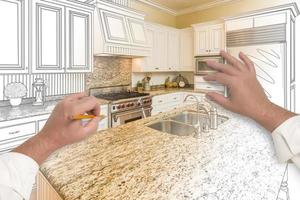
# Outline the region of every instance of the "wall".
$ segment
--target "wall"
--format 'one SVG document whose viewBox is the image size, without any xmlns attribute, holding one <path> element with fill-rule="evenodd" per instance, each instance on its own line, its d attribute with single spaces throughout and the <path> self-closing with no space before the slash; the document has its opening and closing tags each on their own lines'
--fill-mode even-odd
<svg viewBox="0 0 300 200">
<path fill-rule="evenodd" d="M 43 78 L 45 81 L 47 85 L 46 92 L 46 96 L 54 96 L 75 93 L 84 91 L 84 74 L 82 73 L 70 74 L 62 73 L 64 74 L 18 74 L 0 75 L 0 101 L 4 100 L 8 100 L 7 99 L 4 95 L 4 89 L 8 83 L 16 82 L 20 82 L 24 84 L 26 86 L 27 90 L 27 94 L 25 98 L 29 98 L 33 97 L 33 89 L 32 85 L 36 78 Z"/>
<path fill-rule="evenodd" d="M 151 87 L 153 85 L 160 85 L 165 83 L 165 81 L 169 76 L 171 80 L 172 80 L 177 76 L 180 74 L 186 78 L 190 82 L 188 83 L 193 84 L 194 82 L 194 80 L 193 73 L 184 72 L 180 73 L 176 72 L 163 72 L 159 73 L 155 72 L 156 73 L 150 73 L 150 77 L 151 77 L 150 83 Z M 132 87 L 136 87 L 137 82 L 142 80 L 145 76 L 149 74 L 149 73 L 133 73 L 132 76 Z"/>
<path fill-rule="evenodd" d="M 142 3 L 135 0 L 133 0 L 131 4 L 134 9 L 144 12 L 146 15 L 145 20 L 151 22 L 162 24 L 168 26 L 176 27 L 176 16 L 174 16 L 156 8 Z"/>
<path fill-rule="evenodd" d="M 188 14 L 181 15 L 176 17 L 177 28 L 183 28 L 188 27 L 192 24 L 215 20 L 224 17 L 228 16 L 232 16 L 251 11 L 264 8 L 271 7 L 282 4 L 290 3 L 296 1 L 294 0 L 258 0 L 260 1 L 254 0 L 237 0 L 232 3 L 226 4 L 219 6 L 203 10 Z M 298 0 L 295 2 L 299 2 L 299 0 Z"/>
<path fill-rule="evenodd" d="M 129 58 L 111 57 L 94 57 L 94 66 L 93 73 L 90 73 L 86 74 L 86 89 L 92 88 L 103 87 L 107 87 L 121 85 L 130 85 L 131 83 L 132 61 L 133 60 Z"/>
</svg>

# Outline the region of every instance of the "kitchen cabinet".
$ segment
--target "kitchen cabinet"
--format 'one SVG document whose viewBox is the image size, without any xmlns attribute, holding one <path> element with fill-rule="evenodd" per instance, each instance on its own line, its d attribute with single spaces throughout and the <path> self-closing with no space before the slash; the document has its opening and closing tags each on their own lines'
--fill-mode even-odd
<svg viewBox="0 0 300 200">
<path fill-rule="evenodd" d="M 66 63 L 66 72 L 92 72 L 93 65 L 92 40 L 91 34 L 92 32 L 92 22 L 93 18 L 92 16 L 92 12 L 79 10 L 75 9 L 67 8 L 66 11 L 67 21 L 66 28 L 67 26 L 66 33 L 66 42 L 67 46 L 66 51 L 67 58 Z"/>
<path fill-rule="evenodd" d="M 154 96 L 152 100 L 152 105 L 153 109 L 151 114 L 154 115 L 159 114 L 164 112 L 168 112 L 172 110 L 177 109 L 183 106 L 196 103 L 196 101 L 193 97 L 189 97 L 185 103 L 184 100 L 186 97 L 186 96 L 191 94 L 195 96 L 200 101 L 202 101 L 205 95 L 204 93 L 183 92 L 178 92 L 176 93 L 166 94 Z"/>
<path fill-rule="evenodd" d="M 92 28 L 93 18 L 93 9 L 92 7 L 69 4 L 59 1 L 32 0 L 32 32 L 33 36 L 32 45 L 33 56 L 32 63 L 32 73 L 53 73 L 76 72 L 92 72 L 93 58 L 92 46 L 93 38 Z"/>
<path fill-rule="evenodd" d="M 65 12 L 64 7 L 58 4 L 41 1 L 33 1 L 33 7 L 32 11 L 33 15 L 33 24 L 32 22 L 33 30 L 33 54 L 35 58 L 31 61 L 33 61 L 33 67 L 32 71 L 37 73 L 40 72 L 64 72 L 65 59 L 64 58 L 65 46 L 63 45 L 65 41 L 65 27 L 65 19 L 64 21 Z"/>
<path fill-rule="evenodd" d="M 193 56 L 193 39 L 191 29 L 181 30 L 156 24 L 148 23 L 146 26 L 146 33 L 148 42 L 148 46 L 152 49 L 151 50 L 150 56 L 143 58 L 137 58 L 133 59 L 133 72 L 165 72 L 172 71 L 170 72 L 179 71 L 194 71 Z"/>
<path fill-rule="evenodd" d="M 178 70 L 181 71 L 191 71 L 193 72 L 195 67 L 194 56 L 194 33 L 192 28 L 188 28 L 180 30 L 180 65 Z"/>
<path fill-rule="evenodd" d="M 76 2 L 57 0 L 32 0 L 28 1 L 22 0 L 0 0 L 0 26 L 4 27 L 0 33 L 0 52 L 1 56 L 0 61 L 0 71 L 2 74 L 23 73 L 54 73 L 77 72 L 92 72 L 93 56 L 92 48 L 93 38 L 92 26 L 94 6 Z"/>
<path fill-rule="evenodd" d="M 194 28 L 194 35 L 195 41 L 194 45 L 195 56 L 200 56 L 215 55 L 219 54 L 221 50 L 225 49 L 224 24 L 222 23 L 220 24 L 212 24 L 214 25 L 208 24 L 210 25 L 204 24 L 200 24 L 192 25 Z"/>
<path fill-rule="evenodd" d="M 237 18 L 226 21 L 226 27 L 225 27 L 227 32 L 231 31 L 235 31 L 257 27 L 267 26 L 271 25 L 288 23 L 287 22 L 287 16 L 286 12 L 282 11 L 280 12 L 270 12 L 258 14 L 255 14 L 251 16 Z"/>
<path fill-rule="evenodd" d="M 28 48 L 28 1 L 10 0 L 0 0 L 0 25 L 1 29 L 0 34 L 0 73 L 28 73 L 28 52 L 26 51 Z"/>
<path fill-rule="evenodd" d="M 222 85 L 216 82 L 209 81 L 205 81 L 203 78 L 203 76 L 194 76 L 195 91 L 196 90 L 206 92 L 208 92 L 212 91 L 217 92 L 224 94 L 225 94 L 226 88 Z"/>
<path fill-rule="evenodd" d="M 0 122 L 0 154 L 7 152 L 11 150 L 20 145 L 40 131 L 45 123 L 49 116 L 47 113 L 46 115 L 42 115 L 33 117 L 31 117 L 20 119 L 5 121 Z"/>
<path fill-rule="evenodd" d="M 175 29 L 176 30 L 170 30 L 168 33 L 168 50 L 167 48 L 168 56 L 168 63 L 169 69 L 170 67 L 172 71 L 178 71 L 178 70 L 180 66 L 180 34 L 179 30 Z"/>
</svg>

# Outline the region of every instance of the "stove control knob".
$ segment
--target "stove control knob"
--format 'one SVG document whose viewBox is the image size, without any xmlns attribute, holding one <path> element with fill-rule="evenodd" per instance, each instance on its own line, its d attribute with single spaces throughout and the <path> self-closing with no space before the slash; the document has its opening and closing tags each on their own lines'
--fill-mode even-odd
<svg viewBox="0 0 300 200">
<path fill-rule="evenodd" d="M 121 105 L 119 105 L 118 104 L 117 109 L 121 109 Z"/>
<path fill-rule="evenodd" d="M 131 105 L 129 102 L 126 106 L 126 107 L 130 107 Z"/>
<path fill-rule="evenodd" d="M 122 109 L 126 107 L 125 106 L 123 103 L 121 106 Z"/>
<path fill-rule="evenodd" d="M 142 105 L 140 104 L 142 103 L 137 103 L 138 106 Z"/>
</svg>

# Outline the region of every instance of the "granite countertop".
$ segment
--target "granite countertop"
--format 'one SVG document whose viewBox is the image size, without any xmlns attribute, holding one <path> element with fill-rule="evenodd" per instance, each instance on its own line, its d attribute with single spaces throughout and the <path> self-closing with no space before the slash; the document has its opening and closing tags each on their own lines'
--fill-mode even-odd
<svg viewBox="0 0 300 200">
<path fill-rule="evenodd" d="M 44 105 L 40 106 L 33 106 L 32 103 L 28 104 L 21 104 L 21 105 L 17 107 L 5 106 L 0 107 L 0 122 L 9 120 L 13 120 L 18 119 L 30 117 L 47 114 L 51 114 L 51 113 L 58 102 L 61 101 L 61 98 L 58 99 L 49 101 L 46 101 Z M 104 104 L 108 104 L 109 102 L 105 100 L 101 99 L 98 99 L 99 104 L 103 105 Z"/>
<path fill-rule="evenodd" d="M 203 93 L 199 91 L 196 91 L 192 88 L 171 88 L 167 89 L 167 88 L 165 89 L 161 89 L 148 91 L 144 91 L 142 92 L 148 93 L 152 96 L 162 95 L 167 94 L 180 92 L 184 92 L 199 93 Z"/>
<path fill-rule="evenodd" d="M 219 113 L 230 118 L 227 122 L 219 126 L 218 130 L 203 134 L 201 138 L 197 139 L 191 136 L 182 137 L 160 132 L 149 128 L 145 125 L 171 116 L 189 108 L 186 107 L 175 111 L 164 113 L 107 130 L 94 135 L 82 142 L 65 147 L 51 155 L 47 161 L 40 167 L 41 171 L 61 196 L 64 200 L 133 199 L 190 199 L 211 200 L 222 199 L 231 200 L 276 199 L 285 170 L 285 164 L 278 164 L 275 154 L 270 134 L 252 120 L 219 108 Z"/>
<path fill-rule="evenodd" d="M 10 120 L 19 119 L 23 118 L 36 116 L 39 115 L 50 114 L 59 100 L 56 100 L 52 101 L 48 101 L 42 106 L 34 106 L 31 104 L 21 104 L 20 106 L 16 107 L 6 106 L 0 107 L 0 122 Z"/>
</svg>

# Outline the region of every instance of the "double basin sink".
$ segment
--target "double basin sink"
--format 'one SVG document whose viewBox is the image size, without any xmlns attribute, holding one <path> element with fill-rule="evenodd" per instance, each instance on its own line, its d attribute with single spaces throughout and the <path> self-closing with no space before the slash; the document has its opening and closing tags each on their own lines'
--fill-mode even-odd
<svg viewBox="0 0 300 200">
<path fill-rule="evenodd" d="M 204 126 L 209 124 L 209 118 L 207 114 L 205 113 L 196 113 L 198 112 L 192 111 L 186 111 L 177 115 L 161 121 L 148 125 L 148 127 L 159 131 L 179 136 L 186 136 L 195 135 L 196 131 L 195 125 L 199 124 L 198 123 L 198 114 L 200 115 L 200 123 L 201 127 L 205 127 Z M 218 126 L 228 120 L 228 118 L 224 116 L 218 115 L 217 120 Z"/>
</svg>

